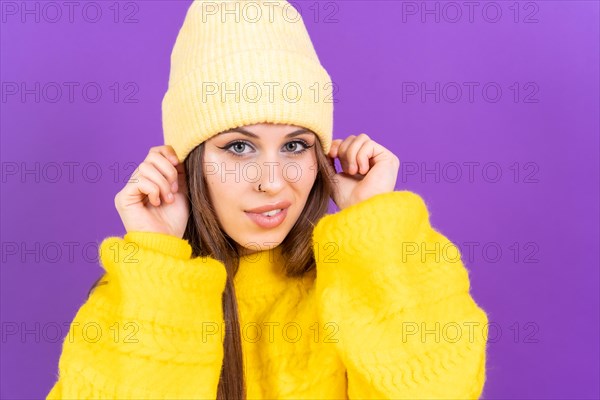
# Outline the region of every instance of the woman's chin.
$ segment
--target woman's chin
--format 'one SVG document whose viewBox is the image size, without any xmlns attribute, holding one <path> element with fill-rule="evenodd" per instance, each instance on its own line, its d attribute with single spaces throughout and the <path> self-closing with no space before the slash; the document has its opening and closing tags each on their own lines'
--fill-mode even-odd
<svg viewBox="0 0 600 400">
<path fill-rule="evenodd" d="M 282 243 L 286 236 L 288 232 L 284 232 L 280 230 L 281 231 L 275 232 L 267 232 L 260 234 L 254 234 L 248 237 L 248 239 L 238 243 L 238 249 L 247 254 L 272 249 L 276 247 Z"/>
</svg>

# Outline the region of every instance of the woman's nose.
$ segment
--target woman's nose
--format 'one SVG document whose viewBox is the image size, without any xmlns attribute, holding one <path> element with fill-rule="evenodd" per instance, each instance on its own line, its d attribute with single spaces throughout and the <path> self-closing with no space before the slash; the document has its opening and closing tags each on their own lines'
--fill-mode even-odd
<svg viewBox="0 0 600 400">
<path fill-rule="evenodd" d="M 261 191 L 277 191 L 287 184 L 284 174 L 283 170 L 282 161 L 278 160 L 268 160 L 260 162 L 260 175 L 258 180 L 258 184 L 261 184 Z"/>
</svg>

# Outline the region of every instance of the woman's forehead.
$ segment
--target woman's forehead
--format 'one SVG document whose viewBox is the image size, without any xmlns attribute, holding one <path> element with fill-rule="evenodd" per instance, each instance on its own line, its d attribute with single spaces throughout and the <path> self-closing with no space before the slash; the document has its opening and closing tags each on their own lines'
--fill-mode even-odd
<svg viewBox="0 0 600 400">
<path fill-rule="evenodd" d="M 267 139 L 291 137 L 303 134 L 308 134 L 315 135 L 309 130 L 302 127 L 292 125 L 272 124 L 265 123 L 263 124 L 255 124 L 242 126 L 230 129 L 219 134 L 220 135 L 232 133 L 241 133 L 258 139 L 263 138 Z"/>
</svg>

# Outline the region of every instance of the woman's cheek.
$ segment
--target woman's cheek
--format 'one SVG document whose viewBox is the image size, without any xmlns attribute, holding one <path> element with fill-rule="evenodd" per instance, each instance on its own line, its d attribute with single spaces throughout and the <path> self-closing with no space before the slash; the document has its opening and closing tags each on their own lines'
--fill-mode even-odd
<svg viewBox="0 0 600 400">
<path fill-rule="evenodd" d="M 307 160 L 299 164 L 299 170 L 300 178 L 298 179 L 298 183 L 303 186 L 308 186 L 310 189 L 316 179 L 316 170 L 317 166 L 316 161 L 311 160 Z"/>
</svg>

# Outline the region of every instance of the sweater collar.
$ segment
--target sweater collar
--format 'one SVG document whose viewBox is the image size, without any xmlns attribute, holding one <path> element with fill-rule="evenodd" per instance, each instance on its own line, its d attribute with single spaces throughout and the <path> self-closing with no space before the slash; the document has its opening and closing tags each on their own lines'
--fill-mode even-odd
<svg viewBox="0 0 600 400">
<path fill-rule="evenodd" d="M 284 270 L 284 261 L 280 245 L 273 249 L 265 250 L 240 257 L 239 266 L 238 270 L 234 278 L 234 283 L 237 297 L 244 298 L 253 298 L 257 296 L 272 294 L 276 296 L 285 286 L 289 280 L 285 275 Z"/>
</svg>

